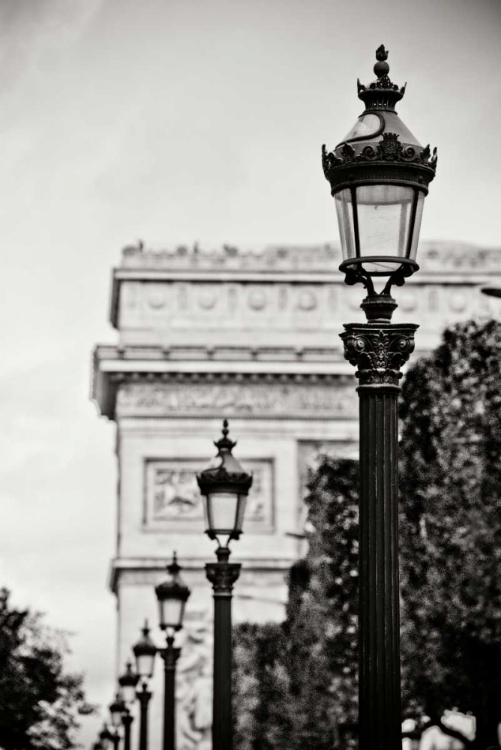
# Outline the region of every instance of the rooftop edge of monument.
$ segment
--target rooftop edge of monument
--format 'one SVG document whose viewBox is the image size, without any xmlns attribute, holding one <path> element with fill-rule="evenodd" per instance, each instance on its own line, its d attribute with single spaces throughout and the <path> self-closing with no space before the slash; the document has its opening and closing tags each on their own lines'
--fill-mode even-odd
<svg viewBox="0 0 501 750">
<path fill-rule="evenodd" d="M 211 245 L 203 246 L 198 243 L 173 246 L 169 248 L 146 247 L 143 241 L 123 247 L 119 270 L 209 272 L 216 273 L 220 271 L 240 273 L 244 272 L 311 273 L 338 272 L 337 268 L 341 259 L 340 247 L 334 243 L 294 245 L 285 243 L 260 247 L 247 245 L 242 247 L 226 244 L 218 246 Z M 501 268 L 501 248 L 484 247 L 464 242 L 428 240 L 420 242 L 420 265 L 423 270 L 438 271 L 445 270 Z"/>
</svg>

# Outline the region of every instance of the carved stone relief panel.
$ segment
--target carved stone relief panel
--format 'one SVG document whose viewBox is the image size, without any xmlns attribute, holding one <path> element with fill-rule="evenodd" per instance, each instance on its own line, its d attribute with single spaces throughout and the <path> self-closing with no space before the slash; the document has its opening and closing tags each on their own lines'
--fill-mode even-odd
<svg viewBox="0 0 501 750">
<path fill-rule="evenodd" d="M 183 630 L 185 640 L 177 667 L 176 693 L 177 747 L 181 750 L 211 750 L 212 702 L 212 671 L 213 633 L 212 614 L 210 609 L 204 609 L 197 612 L 192 612 L 187 616 Z"/>
<path fill-rule="evenodd" d="M 186 415 L 209 416 L 232 415 L 264 417 L 312 417 L 324 419 L 356 417 L 358 405 L 356 392 L 351 382 L 344 384 L 315 382 L 291 383 L 270 382 L 180 383 L 172 382 L 166 383 L 158 382 L 125 383 L 120 385 L 117 397 L 117 417 Z"/>
<path fill-rule="evenodd" d="M 143 522 L 146 529 L 174 533 L 202 533 L 205 527 L 202 500 L 196 480 L 196 474 L 206 467 L 206 462 L 189 459 L 146 459 L 145 464 L 145 485 Z M 251 471 L 253 475 L 253 484 L 247 500 L 245 516 L 245 533 L 274 533 L 274 465 L 272 460 L 243 459 L 242 463 L 247 471 Z"/>
</svg>

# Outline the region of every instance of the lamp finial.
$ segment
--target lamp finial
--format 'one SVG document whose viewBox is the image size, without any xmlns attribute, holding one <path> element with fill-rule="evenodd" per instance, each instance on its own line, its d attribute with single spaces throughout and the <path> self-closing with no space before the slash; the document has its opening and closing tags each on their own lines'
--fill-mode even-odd
<svg viewBox="0 0 501 750">
<path fill-rule="evenodd" d="M 380 80 L 383 76 L 388 76 L 390 68 L 388 63 L 386 62 L 388 57 L 389 52 L 385 49 L 384 45 L 380 45 L 376 52 L 376 58 L 378 62 L 374 65 L 374 72 Z"/>
</svg>

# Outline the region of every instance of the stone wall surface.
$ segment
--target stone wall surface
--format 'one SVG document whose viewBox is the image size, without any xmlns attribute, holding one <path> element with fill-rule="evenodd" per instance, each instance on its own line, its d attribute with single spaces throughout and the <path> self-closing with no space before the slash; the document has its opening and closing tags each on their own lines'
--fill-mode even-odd
<svg viewBox="0 0 501 750">
<path fill-rule="evenodd" d="M 303 553 L 304 495 L 308 471 L 321 451 L 340 456 L 357 456 L 358 433 L 356 383 L 351 366 L 344 361 L 339 336 L 343 323 L 363 320 L 359 306 L 364 294 L 361 287 L 346 287 L 338 270 L 340 251 L 332 245 L 301 247 L 279 246 L 260 249 L 179 247 L 168 250 L 148 250 L 141 245 L 127 247 L 113 276 L 111 319 L 118 332 L 118 343 L 95 348 L 93 394 L 102 414 L 117 424 L 118 511 L 117 544 L 111 568 L 110 585 L 118 600 L 117 672 L 121 670 L 145 618 L 158 622 L 153 588 L 165 575 L 165 566 L 175 549 L 192 592 L 188 603 L 178 675 L 178 750 L 207 750 L 211 747 L 212 599 L 203 564 L 214 559 L 214 544 L 205 537 L 202 504 L 194 476 L 216 452 L 211 442 L 220 436 L 222 417 L 230 419 L 230 436 L 239 441 L 234 454 L 255 475 L 245 519 L 245 534 L 234 545 L 233 557 L 244 565 L 234 592 L 235 621 L 280 621 L 284 615 L 287 569 Z M 480 294 L 481 285 L 501 283 L 501 251 L 451 243 L 422 243 L 418 260 L 423 270 L 394 294 L 400 306 L 394 320 L 419 322 L 416 357 L 435 347 L 445 325 L 468 317 L 498 315 L 498 301 Z M 152 747 L 161 744 L 162 665 L 157 663 L 150 724 Z"/>
</svg>

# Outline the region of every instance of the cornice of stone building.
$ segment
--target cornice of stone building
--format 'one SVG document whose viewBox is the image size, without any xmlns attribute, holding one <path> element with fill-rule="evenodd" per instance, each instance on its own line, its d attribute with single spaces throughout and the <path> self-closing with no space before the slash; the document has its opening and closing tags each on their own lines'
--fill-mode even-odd
<svg viewBox="0 0 501 750">
<path fill-rule="evenodd" d="M 113 326 L 118 327 L 119 292 L 121 283 L 126 280 L 135 280 L 143 282 L 176 281 L 202 282 L 206 281 L 260 283 L 288 282 L 293 283 L 343 283 L 344 276 L 339 272 L 338 267 L 342 260 L 340 248 L 337 244 L 270 245 L 259 248 L 241 247 L 226 244 L 213 247 L 201 247 L 196 243 L 192 245 L 180 245 L 167 249 L 147 248 L 140 242 L 123 248 L 120 267 L 113 269 L 110 320 Z M 421 272 L 409 283 L 469 283 L 473 285 L 483 283 L 486 275 L 496 274 L 501 276 L 501 248 L 487 248 L 462 242 L 442 241 L 421 241 L 419 249 L 419 261 Z"/>
</svg>

